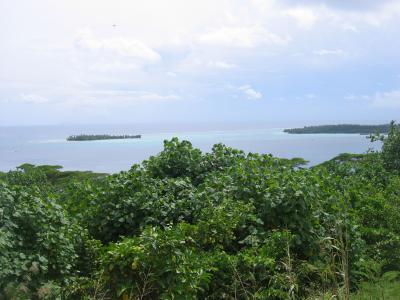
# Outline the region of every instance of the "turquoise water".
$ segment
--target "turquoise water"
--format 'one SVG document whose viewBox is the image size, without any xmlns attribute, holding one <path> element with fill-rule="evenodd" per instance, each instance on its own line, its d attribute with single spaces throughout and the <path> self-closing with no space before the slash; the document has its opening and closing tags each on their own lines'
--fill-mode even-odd
<svg viewBox="0 0 400 300">
<path fill-rule="evenodd" d="M 6 171 L 24 163 L 62 165 L 65 170 L 88 170 L 111 173 L 129 169 L 132 164 L 140 162 L 145 159 L 162 151 L 164 140 L 174 137 L 191 141 L 193 145 L 204 151 L 209 151 L 214 144 L 221 143 L 249 152 L 270 153 L 275 156 L 287 158 L 300 157 L 310 161 L 310 165 L 318 164 L 344 152 L 357 153 L 363 153 L 373 146 L 365 136 L 354 134 L 325 134 L 293 135 L 284 133 L 281 128 L 269 128 L 265 126 L 246 126 L 234 125 L 196 126 L 130 125 L 98 126 L 10 127 L 0 127 L 0 170 Z M 111 140 L 76 142 L 66 142 L 66 136 L 79 133 L 96 134 L 142 134 L 142 139 Z"/>
</svg>

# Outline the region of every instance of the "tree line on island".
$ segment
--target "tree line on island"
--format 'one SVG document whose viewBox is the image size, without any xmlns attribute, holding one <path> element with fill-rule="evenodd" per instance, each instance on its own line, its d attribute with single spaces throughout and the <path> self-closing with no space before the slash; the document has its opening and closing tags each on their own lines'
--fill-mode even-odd
<svg viewBox="0 0 400 300">
<path fill-rule="evenodd" d="M 265 154 L 248 153 L 219 144 L 214 145 L 211 151 L 205 153 L 193 147 L 189 141 L 180 141 L 176 138 L 164 142 L 164 149 L 158 154 L 117 174 L 110 175 L 87 172 L 62 172 L 59 166 L 37 166 L 25 164 L 13 171 L 0 174 L 0 299 L 36 300 L 41 299 L 123 300 L 184 299 L 345 299 L 376 299 L 399 300 L 400 291 L 400 129 L 392 125 L 387 135 L 375 135 L 372 139 L 382 141 L 382 150 L 358 154 L 343 154 L 317 166 L 305 169 L 303 159 L 284 159 Z"/>
<path fill-rule="evenodd" d="M 329 125 L 307 126 L 300 128 L 284 129 L 284 132 L 292 134 L 341 134 L 339 133 L 348 134 L 361 134 L 365 135 L 379 133 L 388 133 L 392 124 L 370 125 L 346 124 L 339 124 L 337 125 Z"/>
<path fill-rule="evenodd" d="M 86 134 L 82 134 L 80 135 L 72 135 L 67 138 L 67 141 L 86 141 L 103 140 L 122 139 L 140 139 L 142 135 L 116 135 L 100 134 L 90 135 Z"/>
</svg>

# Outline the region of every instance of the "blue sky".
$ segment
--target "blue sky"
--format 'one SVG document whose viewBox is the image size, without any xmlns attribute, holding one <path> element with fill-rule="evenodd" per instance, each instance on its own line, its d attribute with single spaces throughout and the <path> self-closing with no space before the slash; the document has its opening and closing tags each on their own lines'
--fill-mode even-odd
<svg viewBox="0 0 400 300">
<path fill-rule="evenodd" d="M 91 123 L 180 122 L 258 122 L 310 124 L 351 122 L 356 123 L 379 123 L 399 118 L 400 109 L 400 1 L 365 1 L 224 0 L 180 1 L 78 0 L 0 1 L 0 125 L 23 125 Z"/>
</svg>

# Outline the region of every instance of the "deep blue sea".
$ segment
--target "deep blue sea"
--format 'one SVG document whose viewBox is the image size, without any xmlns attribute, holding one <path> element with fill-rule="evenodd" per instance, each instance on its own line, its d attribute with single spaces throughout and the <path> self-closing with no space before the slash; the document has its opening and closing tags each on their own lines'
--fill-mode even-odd
<svg viewBox="0 0 400 300">
<path fill-rule="evenodd" d="M 194 146 L 209 152 L 213 144 L 220 143 L 249 152 L 270 153 L 278 157 L 290 158 L 301 157 L 309 161 L 311 166 L 330 159 L 343 152 L 358 153 L 363 153 L 374 146 L 365 136 L 354 134 L 315 134 L 299 135 L 283 133 L 283 129 L 260 124 L 215 124 L 211 125 L 159 124 L 134 124 L 130 125 L 98 125 L 10 127 L 0 127 L 0 171 L 8 171 L 24 163 L 60 165 L 66 170 L 87 170 L 111 173 L 129 169 L 132 164 L 139 162 L 163 150 L 163 140 L 177 137 L 182 140 L 190 140 Z M 69 142 L 65 139 L 71 134 L 142 134 L 142 139 L 111 140 L 74 142 Z"/>
</svg>

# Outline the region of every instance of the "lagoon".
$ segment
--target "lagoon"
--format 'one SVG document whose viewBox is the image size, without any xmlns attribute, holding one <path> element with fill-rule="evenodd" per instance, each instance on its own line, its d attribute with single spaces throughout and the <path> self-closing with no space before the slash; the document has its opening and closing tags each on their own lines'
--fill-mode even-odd
<svg viewBox="0 0 400 300">
<path fill-rule="evenodd" d="M 78 125 L 15 127 L 0 127 L 0 171 L 8 171 L 23 163 L 61 165 L 66 170 L 87 170 L 111 173 L 129 169 L 132 164 L 139 163 L 150 156 L 159 153 L 163 148 L 163 141 L 176 136 L 182 140 L 189 140 L 193 145 L 204 151 L 210 151 L 213 144 L 220 143 L 249 152 L 263 153 L 285 158 L 301 157 L 309 161 L 309 165 L 314 165 L 330 159 L 343 152 L 362 153 L 373 147 L 379 147 L 369 142 L 366 137 L 358 134 L 311 134 L 295 135 L 282 132 L 285 127 L 273 127 L 261 124 L 216 124 L 210 125 L 194 124 L 132 124 L 130 125 Z M 83 143 L 66 141 L 67 136 L 77 134 L 96 134 L 100 132 L 110 134 L 142 134 L 142 139 L 107 140 L 89 141 Z"/>
</svg>

